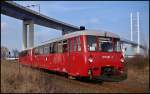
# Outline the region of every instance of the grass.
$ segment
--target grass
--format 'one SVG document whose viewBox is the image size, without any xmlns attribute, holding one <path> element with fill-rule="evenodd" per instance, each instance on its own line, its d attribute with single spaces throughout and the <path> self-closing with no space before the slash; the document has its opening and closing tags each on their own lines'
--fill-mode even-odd
<svg viewBox="0 0 150 94">
<path fill-rule="evenodd" d="M 135 82 L 139 82 L 137 83 L 141 85 L 141 86 L 145 86 L 149 87 L 149 83 L 148 85 L 149 81 L 149 57 L 145 57 L 137 55 L 138 56 L 136 56 L 133 58 L 128 58 L 126 59 L 128 70 L 128 77 L 131 77 L 128 79 L 130 84 L 131 81 L 131 83 L 135 81 Z"/>
<path fill-rule="evenodd" d="M 133 58 L 126 58 L 127 66 L 132 69 L 136 69 L 134 70 L 138 69 L 136 70 L 141 70 L 145 68 L 148 68 L 149 64 L 149 57 L 146 57 L 138 55 Z"/>
<path fill-rule="evenodd" d="M 96 83 L 88 82 L 73 80 L 66 79 L 66 78 L 59 75 L 58 76 L 53 73 L 53 74 L 46 72 L 33 68 L 19 65 L 19 64 L 13 61 L 12 62 L 4 60 L 1 60 L 1 93 L 73 93 L 71 92 L 78 93 L 90 93 L 94 92 L 96 93 L 100 92 L 104 93 L 113 92 L 115 93 L 124 92 L 130 93 L 128 92 L 148 92 L 149 82 L 149 58 L 147 57 L 141 57 L 137 56 L 134 58 L 130 59 L 128 58 L 126 59 L 128 68 L 128 79 L 122 82 L 115 82 L 113 83 L 109 82 L 105 82 L 100 84 L 99 85 L 97 81 Z"/>
<path fill-rule="evenodd" d="M 27 93 L 38 92 L 36 93 L 40 92 L 44 92 L 42 93 L 49 91 L 50 93 L 51 86 L 48 84 L 51 83 L 51 79 L 50 79 L 45 75 L 44 74 L 44 73 L 38 70 L 30 68 L 31 67 L 20 66 L 17 64 L 13 62 L 9 62 L 4 60 L 2 60 L 1 65 L 1 92 L 4 93 L 4 92 L 11 93 Z M 44 89 L 43 87 L 44 85 Z"/>
</svg>

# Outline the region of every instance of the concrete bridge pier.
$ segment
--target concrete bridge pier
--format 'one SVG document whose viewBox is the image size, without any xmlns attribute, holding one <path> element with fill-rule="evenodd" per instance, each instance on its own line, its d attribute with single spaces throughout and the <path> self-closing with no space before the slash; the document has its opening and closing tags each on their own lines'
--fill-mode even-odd
<svg viewBox="0 0 150 94">
<path fill-rule="evenodd" d="M 34 22 L 31 20 L 23 20 L 23 34 L 22 32 L 23 39 L 23 43 L 22 41 L 23 45 L 22 43 L 23 49 L 23 50 L 29 47 L 29 48 L 34 46 Z M 29 41 L 29 46 L 28 43 L 28 39 Z M 29 35 L 29 36 L 28 37 L 28 35 Z"/>
</svg>

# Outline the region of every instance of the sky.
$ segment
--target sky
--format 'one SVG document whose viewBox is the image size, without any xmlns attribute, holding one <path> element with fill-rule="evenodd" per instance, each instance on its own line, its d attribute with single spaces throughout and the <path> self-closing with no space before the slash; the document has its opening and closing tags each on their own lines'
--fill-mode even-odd
<svg viewBox="0 0 150 94">
<path fill-rule="evenodd" d="M 140 40 L 141 44 L 146 45 L 150 44 L 149 43 L 149 6 L 148 1 L 15 1 L 15 2 L 24 6 L 26 6 L 34 4 L 40 4 L 40 13 L 41 13 L 52 18 L 77 26 L 85 26 L 86 29 L 97 30 L 103 30 L 112 32 L 117 34 L 121 36 L 121 38 L 125 38 L 130 40 L 130 13 L 132 12 L 134 16 L 138 10 L 140 14 Z M 9 50 L 14 49 L 12 48 L 17 48 L 19 51 L 22 50 L 22 21 L 11 17 L 6 16 L 2 14 L 1 15 L 1 45 L 9 48 Z M 34 45 L 38 45 L 40 43 L 44 41 L 62 36 L 60 31 L 53 29 L 52 29 L 37 25 L 34 25 L 35 34 L 34 41 Z M 133 39 L 136 43 L 137 41 L 137 32 L 133 32 L 134 37 Z M 38 7 L 31 7 L 29 8 L 38 12 Z"/>
</svg>

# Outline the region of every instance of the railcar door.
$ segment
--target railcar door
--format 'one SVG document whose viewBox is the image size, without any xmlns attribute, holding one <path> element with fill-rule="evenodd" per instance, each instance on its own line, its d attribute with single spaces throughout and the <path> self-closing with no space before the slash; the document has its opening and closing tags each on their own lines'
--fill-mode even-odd
<svg viewBox="0 0 150 94">
<path fill-rule="evenodd" d="M 73 69 L 74 71 L 73 66 L 73 62 L 74 64 L 73 59 L 73 38 L 70 38 L 69 40 L 68 38 L 69 46 L 68 59 L 68 74 L 73 76 Z"/>
<path fill-rule="evenodd" d="M 33 51 L 33 65 L 34 67 L 38 67 L 38 58 L 39 52 L 38 48 L 34 48 Z"/>
<path fill-rule="evenodd" d="M 48 56 L 50 48 L 49 50 L 49 44 L 46 44 L 44 47 L 44 59 L 43 57 L 44 61 L 43 64 L 44 62 L 44 68 L 47 69 L 48 69 L 49 64 L 48 63 Z"/>
<path fill-rule="evenodd" d="M 62 48 L 63 52 L 62 59 L 63 63 L 62 61 L 62 72 L 66 72 L 65 73 L 69 72 L 68 68 L 69 69 L 68 63 L 69 65 L 69 44 L 68 46 L 69 42 L 68 40 L 63 40 L 63 44 Z"/>
<path fill-rule="evenodd" d="M 44 68 L 45 60 L 44 56 L 45 58 L 44 53 L 44 47 L 42 45 L 40 48 L 39 46 L 39 51 L 40 55 L 38 56 L 39 62 L 38 61 L 40 68 Z"/>
<path fill-rule="evenodd" d="M 69 75 L 75 76 L 79 75 L 80 70 L 81 62 L 80 62 L 82 58 L 81 49 L 80 37 L 78 37 L 80 36 L 69 39 L 69 55 L 68 60 L 69 58 L 68 66 L 69 64 L 68 68 L 69 66 L 68 70 L 69 68 L 69 73 L 68 71 Z"/>
</svg>

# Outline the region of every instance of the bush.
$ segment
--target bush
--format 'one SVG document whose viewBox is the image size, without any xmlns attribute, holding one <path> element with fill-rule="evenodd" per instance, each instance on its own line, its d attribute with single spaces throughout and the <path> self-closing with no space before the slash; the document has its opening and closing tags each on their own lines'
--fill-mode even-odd
<svg viewBox="0 0 150 94">
<path fill-rule="evenodd" d="M 136 57 L 130 58 L 126 58 L 126 59 L 128 66 L 128 67 L 138 69 L 143 69 L 147 67 L 148 65 L 149 67 L 149 57 L 148 56 L 146 57 L 139 55 L 134 56 Z"/>
</svg>

